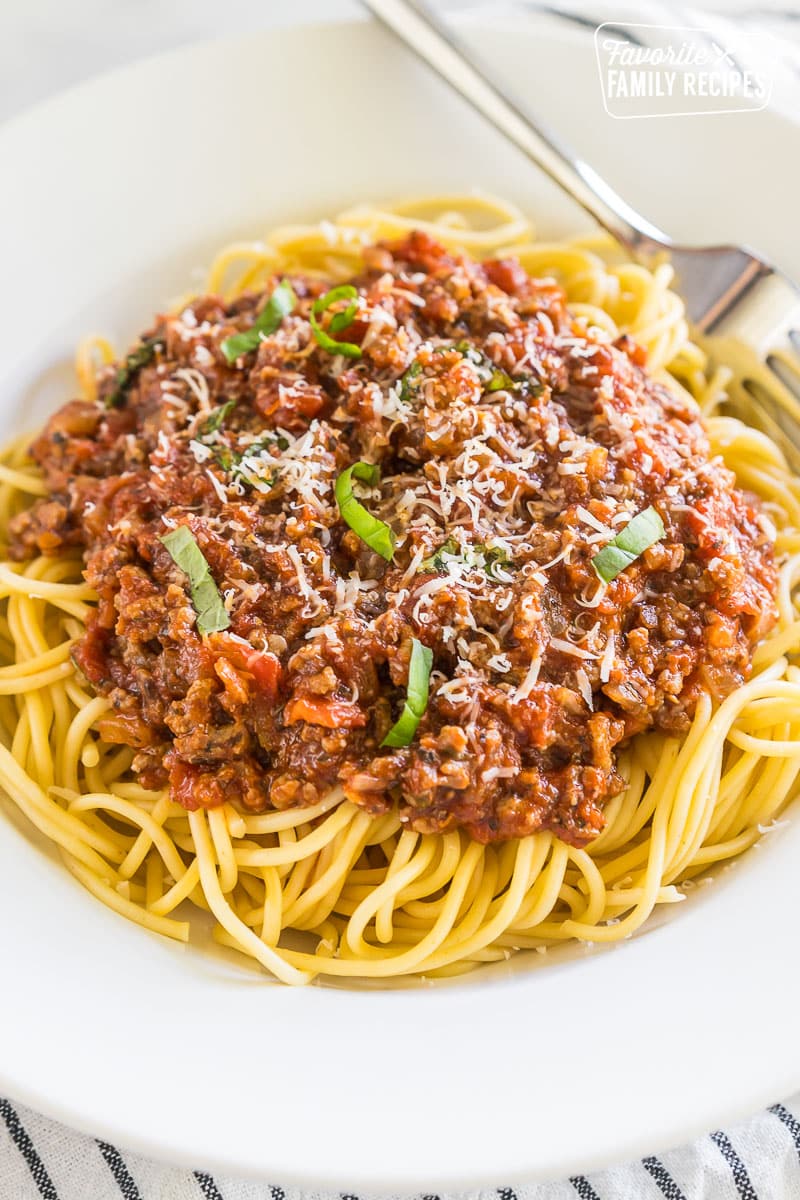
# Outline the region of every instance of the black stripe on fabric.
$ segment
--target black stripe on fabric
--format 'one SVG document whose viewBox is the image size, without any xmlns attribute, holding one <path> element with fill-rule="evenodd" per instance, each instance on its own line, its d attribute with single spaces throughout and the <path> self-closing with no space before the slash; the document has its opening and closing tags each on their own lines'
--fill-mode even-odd
<svg viewBox="0 0 800 1200">
<path fill-rule="evenodd" d="M 768 1111 L 777 1117 L 784 1125 L 791 1135 L 800 1160 L 800 1124 L 793 1114 L 781 1104 L 774 1104 Z"/>
<path fill-rule="evenodd" d="M 501 1188 L 497 1189 L 500 1200 L 517 1200 L 517 1196 L 514 1190 L 509 1188 Z"/>
<path fill-rule="evenodd" d="M 194 1171 L 193 1173 L 200 1187 L 205 1200 L 223 1200 L 222 1194 L 212 1176 L 207 1173 L 198 1171 Z"/>
<path fill-rule="evenodd" d="M 54 1185 L 44 1165 L 16 1111 L 6 1099 L 0 1099 L 0 1113 L 14 1143 L 24 1158 L 40 1194 L 44 1200 L 58 1200 L 58 1195 Z"/>
<path fill-rule="evenodd" d="M 718 1148 L 731 1170 L 736 1188 L 742 1200 L 758 1200 L 757 1194 L 744 1164 L 734 1149 L 729 1139 L 723 1131 L 716 1131 L 709 1136 Z"/>
<path fill-rule="evenodd" d="M 285 1200 L 285 1192 L 280 1186 L 274 1185 L 270 1185 L 270 1191 L 272 1200 Z"/>
<path fill-rule="evenodd" d="M 571 1183 L 581 1200 L 600 1200 L 599 1196 L 586 1178 L 582 1176 L 570 1177 L 569 1183 Z"/>
<path fill-rule="evenodd" d="M 653 1155 L 642 1160 L 643 1165 L 654 1180 L 660 1190 L 667 1200 L 686 1200 L 684 1194 L 661 1161 Z"/>
<path fill-rule="evenodd" d="M 124 1200 L 142 1200 L 140 1192 L 119 1151 L 112 1145 L 96 1138 L 96 1142 L 105 1161 L 115 1181 Z"/>
</svg>

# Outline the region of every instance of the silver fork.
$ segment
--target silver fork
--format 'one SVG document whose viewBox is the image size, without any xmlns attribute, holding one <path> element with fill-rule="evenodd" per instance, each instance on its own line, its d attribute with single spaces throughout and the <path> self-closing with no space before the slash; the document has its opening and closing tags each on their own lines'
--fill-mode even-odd
<svg viewBox="0 0 800 1200">
<path fill-rule="evenodd" d="M 648 264 L 667 255 L 675 270 L 675 282 L 698 340 L 714 365 L 731 366 L 735 374 L 727 387 L 729 411 L 758 426 L 780 444 L 793 471 L 800 473 L 800 367 L 796 353 L 800 351 L 800 290 L 783 274 L 746 248 L 730 246 L 692 247 L 680 245 L 629 206 L 592 168 L 562 145 L 521 107 L 423 3 L 406 0 L 363 0 L 367 8 L 494 126 L 553 179 L 639 261 Z"/>
</svg>

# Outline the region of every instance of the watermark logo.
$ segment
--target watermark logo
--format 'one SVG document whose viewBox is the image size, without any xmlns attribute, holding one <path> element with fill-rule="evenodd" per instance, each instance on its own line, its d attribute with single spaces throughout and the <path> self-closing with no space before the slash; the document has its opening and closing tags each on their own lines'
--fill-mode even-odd
<svg viewBox="0 0 800 1200">
<path fill-rule="evenodd" d="M 604 23 L 595 30 L 595 45 L 605 108 L 610 116 L 623 119 L 757 111 L 766 107 L 770 99 L 772 87 L 769 52 L 762 39 L 749 32 L 746 38 L 732 40 L 711 29 L 636 24 L 626 25 L 624 32 L 619 24 Z M 630 40 L 623 35 L 630 30 Z"/>
</svg>

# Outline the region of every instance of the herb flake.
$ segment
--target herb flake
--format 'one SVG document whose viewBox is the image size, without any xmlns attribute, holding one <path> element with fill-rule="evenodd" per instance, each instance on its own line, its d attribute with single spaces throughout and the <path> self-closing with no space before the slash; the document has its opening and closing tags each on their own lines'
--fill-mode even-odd
<svg viewBox="0 0 800 1200">
<path fill-rule="evenodd" d="M 120 407 L 124 402 L 125 396 L 135 377 L 142 368 L 150 364 L 155 358 L 157 353 L 165 348 L 165 340 L 161 337 L 153 337 L 142 341 L 138 347 L 127 355 L 123 365 L 117 372 L 114 388 L 105 400 L 105 408 L 111 408 Z"/>
</svg>

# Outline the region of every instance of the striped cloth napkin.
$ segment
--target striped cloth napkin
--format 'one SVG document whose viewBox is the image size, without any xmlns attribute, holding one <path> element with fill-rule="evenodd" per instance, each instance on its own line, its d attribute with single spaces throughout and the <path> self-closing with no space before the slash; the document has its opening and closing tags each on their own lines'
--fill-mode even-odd
<svg viewBox="0 0 800 1200">
<path fill-rule="evenodd" d="M 586 1176 L 579 1175 L 560 1182 L 475 1189 L 458 1197 L 420 1193 L 416 1200 L 675 1200 L 800 1200 L 800 1093 L 741 1124 L 709 1133 L 692 1144 Z M 160 1164 L 78 1132 L 0 1097 L 0 1200 L 369 1200 L 347 1190 L 347 1180 L 332 1181 L 330 1192 L 305 1191 Z M 708 25 L 708 8 L 717 9 L 714 20 L 722 32 L 733 27 L 775 34 L 781 41 L 773 64 L 785 82 L 780 94 L 790 98 L 791 116 L 800 114 L 800 11 L 776 0 L 751 5 L 741 0 L 708 0 L 703 9 L 662 0 L 641 4 L 626 0 L 596 3 L 591 0 L 563 0 L 556 5 L 517 0 L 518 5 L 592 31 L 602 21 L 670 21 L 682 25 Z M 202 21 L 219 21 L 216 0 L 192 0 L 192 19 L 177 15 L 176 3 L 160 1 L 158 27 L 171 45 L 208 32 Z M 350 0 L 325 0 L 325 17 L 352 12 Z M 42 47 L 40 67 L 50 53 L 63 62 L 57 37 Z M 309 10 L 318 0 L 295 0 L 299 18 L 323 15 Z M 81 21 L 76 9 L 93 7 L 86 1 L 72 2 L 73 36 Z M 20 25 L 28 8 L 18 7 L 12 19 Z M 459 8 L 458 0 L 441 0 L 445 9 Z M 137 27 L 147 29 L 153 24 L 136 16 Z M 113 62 L 120 58 L 119 46 L 109 49 Z M 31 40 L 32 53 L 38 53 L 38 41 Z M 6 50 L 21 58 L 7 41 Z M 394 1195 L 384 1200 L 412 1200 Z M 141 54 L 154 46 L 139 46 Z M 48 6 L 38 0 L 37 11 Z M 52 87 L 52 72 L 45 71 Z"/>
<path fill-rule="evenodd" d="M 456 1196 L 420 1192 L 414 1200 L 720 1200 L 796 1200 L 800 1195 L 800 1094 L 782 1104 L 777 1104 L 745 1123 L 712 1132 L 691 1145 L 586 1176 L 580 1175 L 561 1182 L 478 1189 Z M 0 1100 L 0 1200 L 371 1200 L 347 1190 L 347 1180 L 338 1181 L 340 1190 L 303 1191 L 160 1164 L 81 1134 L 7 1100 Z M 394 1195 L 384 1200 L 412 1200 Z"/>
</svg>

